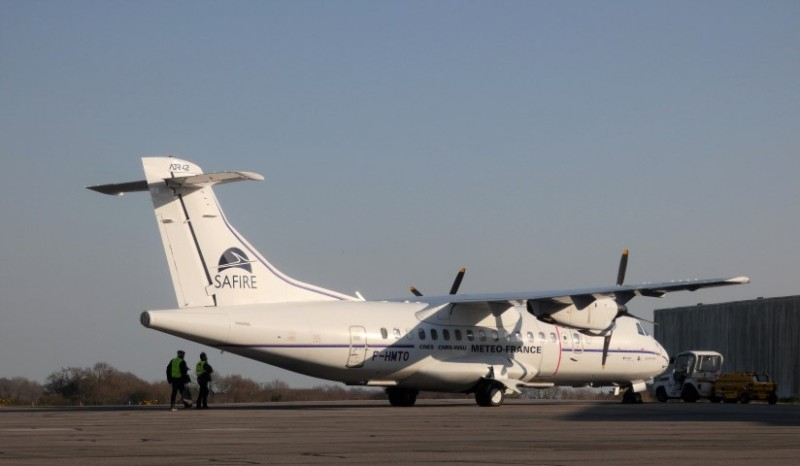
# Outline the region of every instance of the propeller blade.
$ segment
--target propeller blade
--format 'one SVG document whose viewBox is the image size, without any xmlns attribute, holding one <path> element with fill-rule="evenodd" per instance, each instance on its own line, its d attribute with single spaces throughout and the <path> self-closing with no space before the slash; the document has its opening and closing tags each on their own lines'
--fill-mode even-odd
<svg viewBox="0 0 800 466">
<path fill-rule="evenodd" d="M 628 259 L 628 253 L 630 252 L 626 248 L 622 253 L 619 265 L 618 274 L 616 284 L 620 287 L 624 282 Z"/>
<path fill-rule="evenodd" d="M 423 296 L 423 294 L 417 289 L 413 286 L 411 286 L 408 290 L 416 296 L 419 297 Z"/>
<path fill-rule="evenodd" d="M 455 295 L 457 292 L 463 279 L 465 272 L 465 268 L 461 268 L 457 274 L 453 284 L 450 290 L 450 295 Z"/>
<path fill-rule="evenodd" d="M 602 368 L 604 368 L 606 364 L 610 342 L 610 341 L 612 334 L 610 333 L 604 337 L 604 339 L 602 357 Z"/>
</svg>

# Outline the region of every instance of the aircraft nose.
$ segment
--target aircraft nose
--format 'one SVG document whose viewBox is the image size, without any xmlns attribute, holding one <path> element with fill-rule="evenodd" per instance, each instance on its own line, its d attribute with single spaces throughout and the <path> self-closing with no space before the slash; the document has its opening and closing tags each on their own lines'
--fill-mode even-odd
<svg viewBox="0 0 800 466">
<path fill-rule="evenodd" d="M 653 341 L 655 342 L 661 361 L 662 369 L 666 369 L 668 367 L 669 363 L 669 355 L 668 353 L 662 345 L 656 340 Z"/>
</svg>

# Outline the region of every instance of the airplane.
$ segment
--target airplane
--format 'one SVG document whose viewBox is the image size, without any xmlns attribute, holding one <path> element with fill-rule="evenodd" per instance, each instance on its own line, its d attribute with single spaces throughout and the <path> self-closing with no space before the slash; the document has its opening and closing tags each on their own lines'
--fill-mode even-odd
<svg viewBox="0 0 800 466">
<path fill-rule="evenodd" d="M 306 375 L 352 385 L 384 388 L 391 406 L 414 406 L 420 390 L 473 394 L 478 406 L 500 406 L 507 396 L 525 389 L 561 386 L 609 386 L 628 403 L 640 402 L 648 381 L 668 368 L 669 354 L 627 310 L 626 303 L 637 296 L 660 297 L 669 292 L 749 283 L 749 277 L 672 281 L 631 286 L 623 284 L 628 256 L 627 249 L 622 256 L 615 285 L 582 289 L 482 294 L 457 294 L 465 270 L 460 270 L 448 295 L 428 297 L 412 286 L 413 297 L 368 302 L 358 291 L 352 296 L 300 281 L 285 275 L 263 257 L 225 217 L 213 192 L 214 186 L 240 181 L 265 179 L 259 174 L 243 171 L 205 173 L 195 163 L 172 157 L 143 157 L 145 180 L 87 187 L 103 194 L 121 195 L 127 192 L 149 191 L 179 308 L 142 311 L 139 322 L 145 327 Z"/>
</svg>

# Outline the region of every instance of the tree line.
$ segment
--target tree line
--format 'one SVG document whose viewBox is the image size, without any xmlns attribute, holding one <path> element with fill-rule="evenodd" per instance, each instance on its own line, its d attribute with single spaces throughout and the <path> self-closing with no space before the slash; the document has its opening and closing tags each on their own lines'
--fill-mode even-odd
<svg viewBox="0 0 800 466">
<path fill-rule="evenodd" d="M 171 387 L 165 381 L 147 382 L 129 372 L 122 372 L 101 361 L 90 368 L 66 367 L 50 374 L 44 384 L 20 377 L 0 378 L 0 405 L 29 406 L 79 406 L 168 404 Z M 224 376 L 216 374 L 211 386 L 210 402 L 219 403 L 353 400 L 360 399 L 384 399 L 384 394 L 380 390 L 329 385 L 310 388 L 292 388 L 283 381 L 277 380 L 266 383 L 260 383 L 237 374 Z M 191 384 L 192 394 L 197 395 L 197 384 Z"/>
<path fill-rule="evenodd" d="M 169 403 L 170 387 L 165 381 L 147 382 L 129 372 L 122 372 L 101 361 L 90 368 L 67 367 L 50 374 L 43 384 L 20 377 L 0 378 L 0 406 L 90 406 L 113 405 L 156 405 Z M 345 387 L 340 385 L 322 385 L 310 388 L 292 388 L 280 379 L 263 384 L 235 374 L 224 376 L 216 375 L 210 386 L 212 403 L 242 403 L 351 400 L 386 400 L 383 390 L 375 388 Z M 603 399 L 611 397 L 595 389 L 548 388 L 527 391 L 518 397 L 529 399 Z M 461 394 L 422 392 L 420 398 L 450 398 L 469 397 Z M 192 393 L 197 395 L 197 386 L 192 384 Z"/>
</svg>

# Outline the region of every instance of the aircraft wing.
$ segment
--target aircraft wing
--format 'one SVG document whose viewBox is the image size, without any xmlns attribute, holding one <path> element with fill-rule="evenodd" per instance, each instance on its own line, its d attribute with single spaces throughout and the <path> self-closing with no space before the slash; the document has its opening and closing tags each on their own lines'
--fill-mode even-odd
<svg viewBox="0 0 800 466">
<path fill-rule="evenodd" d="M 609 335 L 615 326 L 615 320 L 622 316 L 633 316 L 629 313 L 625 304 L 636 296 L 661 297 L 668 292 L 685 290 L 694 291 L 698 289 L 750 283 L 749 277 L 741 276 L 731 278 L 684 280 L 659 283 L 646 283 L 638 285 L 621 285 L 591 288 L 555 291 L 481 294 L 470 295 L 420 296 L 416 301 L 427 305 L 426 309 L 437 312 L 444 307 L 449 310 L 450 315 L 458 315 L 462 321 L 475 323 L 480 322 L 492 315 L 498 318 L 499 312 L 512 306 L 526 306 L 529 312 L 541 319 L 570 327 Z M 420 318 L 426 318 L 429 311 L 421 311 Z"/>
<path fill-rule="evenodd" d="M 416 299 L 408 299 L 403 301 L 418 301 L 432 305 L 480 303 L 504 303 L 515 304 L 530 301 L 541 301 L 560 302 L 566 304 L 578 301 L 592 301 L 603 298 L 611 298 L 623 305 L 636 296 L 661 297 L 668 292 L 679 291 L 693 291 L 704 288 L 744 284 L 750 283 L 749 277 L 740 276 L 729 278 L 703 279 L 682 280 L 658 283 L 645 283 L 637 285 L 624 285 L 579 289 L 536 292 L 523 292 L 449 295 L 439 296 L 423 296 Z"/>
</svg>

